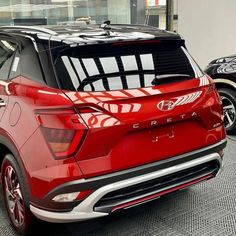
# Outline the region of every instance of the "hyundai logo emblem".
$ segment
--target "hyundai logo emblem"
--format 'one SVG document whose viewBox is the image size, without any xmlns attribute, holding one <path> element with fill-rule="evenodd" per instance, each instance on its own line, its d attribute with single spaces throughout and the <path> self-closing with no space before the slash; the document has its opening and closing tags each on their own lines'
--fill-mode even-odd
<svg viewBox="0 0 236 236">
<path fill-rule="evenodd" d="M 160 102 L 159 102 L 157 106 L 158 109 L 162 111 L 169 111 L 174 109 L 175 105 L 176 104 L 172 101 L 168 100 L 164 100 Z"/>
</svg>

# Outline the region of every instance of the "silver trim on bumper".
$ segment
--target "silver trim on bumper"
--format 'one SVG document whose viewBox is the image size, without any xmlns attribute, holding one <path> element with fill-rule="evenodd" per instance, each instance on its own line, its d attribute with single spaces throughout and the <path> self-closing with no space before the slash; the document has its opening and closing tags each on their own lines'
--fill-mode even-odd
<svg viewBox="0 0 236 236">
<path fill-rule="evenodd" d="M 105 195 L 110 192 L 134 185 L 154 179 L 172 174 L 178 172 L 182 171 L 186 169 L 212 161 L 218 161 L 221 169 L 222 165 L 222 159 L 218 153 L 213 153 L 193 160 L 188 162 L 183 163 L 150 173 L 128 179 L 113 183 L 102 187 L 96 190 L 71 211 L 69 212 L 53 212 L 42 210 L 31 205 L 30 204 L 30 209 L 33 214 L 38 218 L 45 221 L 56 223 L 66 223 L 86 220 L 100 217 L 107 216 L 109 213 L 104 213 L 94 212 L 94 207 L 97 202 Z"/>
</svg>

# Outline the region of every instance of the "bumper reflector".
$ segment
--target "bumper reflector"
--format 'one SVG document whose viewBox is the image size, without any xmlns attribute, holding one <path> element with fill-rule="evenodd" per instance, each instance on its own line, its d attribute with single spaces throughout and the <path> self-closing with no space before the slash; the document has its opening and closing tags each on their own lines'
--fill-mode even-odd
<svg viewBox="0 0 236 236">
<path fill-rule="evenodd" d="M 73 192 L 75 193 L 70 193 L 57 195 L 57 196 L 53 198 L 53 201 L 58 202 L 72 202 L 76 200 L 78 195 L 81 193 L 79 192 Z"/>
<path fill-rule="evenodd" d="M 92 193 L 92 190 L 85 190 L 83 191 L 71 193 L 62 194 L 55 196 L 52 200 L 56 202 L 67 202 L 80 201 L 87 197 L 88 195 Z"/>
</svg>

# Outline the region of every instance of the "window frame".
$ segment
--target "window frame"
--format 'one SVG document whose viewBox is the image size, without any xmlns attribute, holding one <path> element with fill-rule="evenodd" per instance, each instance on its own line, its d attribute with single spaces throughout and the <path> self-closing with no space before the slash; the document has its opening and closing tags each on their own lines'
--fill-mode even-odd
<svg viewBox="0 0 236 236">
<path fill-rule="evenodd" d="M 12 69 L 13 63 L 15 59 L 16 54 L 19 49 L 19 42 L 18 44 L 17 40 L 15 40 L 12 38 L 5 35 L 0 34 L 0 38 L 1 42 L 3 40 L 9 42 L 10 42 L 16 45 L 16 49 L 12 56 L 12 58 L 9 69 L 8 74 L 6 78 L 7 79 L 4 79 L 0 78 L 1 81 L 3 81 L 7 82 L 10 78 L 11 71 Z"/>
</svg>

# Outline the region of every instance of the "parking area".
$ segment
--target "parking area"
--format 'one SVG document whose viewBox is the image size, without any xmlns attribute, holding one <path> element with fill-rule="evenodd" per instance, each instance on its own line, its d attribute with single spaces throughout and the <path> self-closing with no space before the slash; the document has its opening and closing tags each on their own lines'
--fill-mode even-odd
<svg viewBox="0 0 236 236">
<path fill-rule="evenodd" d="M 64 224 L 60 225 L 56 224 L 40 223 L 33 235 L 56 236 L 96 236 L 100 235 L 104 236 L 125 235 L 134 236 L 143 235 L 155 236 L 159 235 L 161 236 L 202 235 L 236 235 L 236 138 L 230 136 L 224 159 L 224 170 L 218 177 L 213 180 L 199 184 L 186 190 L 179 191 L 170 195 L 161 198 L 153 202 L 124 211 L 105 218 L 90 221 L 71 224 Z M 0 198 L 0 236 L 16 236 L 9 226 L 1 197 Z"/>
</svg>

